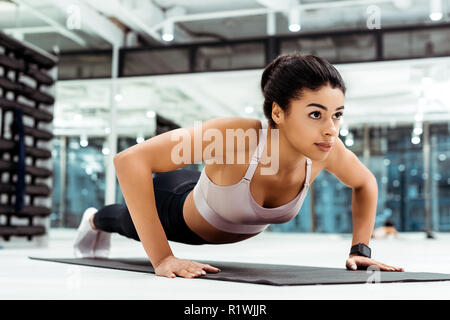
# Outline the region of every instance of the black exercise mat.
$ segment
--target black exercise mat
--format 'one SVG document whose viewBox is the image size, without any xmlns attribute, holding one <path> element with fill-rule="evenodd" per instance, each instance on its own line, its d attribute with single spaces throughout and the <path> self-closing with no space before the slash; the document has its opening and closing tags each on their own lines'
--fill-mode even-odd
<svg viewBox="0 0 450 320">
<path fill-rule="evenodd" d="M 450 274 L 431 273 L 419 272 L 375 272 L 367 270 L 363 270 L 351 271 L 344 268 L 329 268 L 306 266 L 286 265 L 264 264 L 233 262 L 213 261 L 196 261 L 209 264 L 222 270 L 218 274 L 208 273 L 198 279 L 205 279 L 238 282 L 273 285 L 281 286 L 285 285 L 350 284 L 367 283 L 412 282 L 441 281 L 450 281 Z M 31 259 L 97 267 L 121 270 L 150 273 L 154 273 L 154 269 L 148 259 L 143 258 L 139 259 L 112 259 L 90 258 L 75 259 L 55 258 L 48 258 L 28 257 Z"/>
</svg>

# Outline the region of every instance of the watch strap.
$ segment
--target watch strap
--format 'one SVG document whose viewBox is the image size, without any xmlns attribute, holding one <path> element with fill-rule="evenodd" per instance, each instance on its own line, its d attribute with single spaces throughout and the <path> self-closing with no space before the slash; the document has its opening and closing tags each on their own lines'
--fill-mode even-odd
<svg viewBox="0 0 450 320">
<path fill-rule="evenodd" d="M 370 247 L 369 247 L 363 243 L 359 243 L 351 247 L 350 254 L 356 254 L 360 256 L 364 256 L 370 258 L 371 258 L 371 251 Z"/>
</svg>

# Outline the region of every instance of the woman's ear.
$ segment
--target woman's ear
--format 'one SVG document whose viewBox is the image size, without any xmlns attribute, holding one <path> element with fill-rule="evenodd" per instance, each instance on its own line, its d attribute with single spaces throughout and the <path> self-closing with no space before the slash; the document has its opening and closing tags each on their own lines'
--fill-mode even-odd
<svg viewBox="0 0 450 320">
<path fill-rule="evenodd" d="M 282 121 L 283 117 L 283 111 L 279 105 L 275 102 L 273 102 L 272 107 L 272 118 L 273 120 L 277 125 Z"/>
</svg>

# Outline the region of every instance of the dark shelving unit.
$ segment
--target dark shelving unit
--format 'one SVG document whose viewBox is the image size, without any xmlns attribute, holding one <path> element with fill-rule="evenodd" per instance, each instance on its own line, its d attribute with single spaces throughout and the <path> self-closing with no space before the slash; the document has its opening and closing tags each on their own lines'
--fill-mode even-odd
<svg viewBox="0 0 450 320">
<path fill-rule="evenodd" d="M 46 234 L 45 226 L 35 224 L 34 217 L 45 217 L 51 214 L 51 209 L 38 203 L 37 198 L 51 198 L 51 187 L 46 184 L 51 181 L 53 172 L 44 164 L 51 164 L 52 151 L 39 145 L 53 139 L 53 133 L 47 129 L 53 120 L 53 106 L 55 99 L 50 92 L 55 83 L 51 70 L 57 66 L 57 59 L 49 54 L 8 36 L 0 31 L 0 119 L 1 123 L 0 140 L 0 218 L 0 235 L 5 241 L 9 241 L 11 237 L 27 237 L 29 241 L 35 236 L 40 236 Z M 28 224 L 18 223 L 14 221 L 28 219 Z"/>
</svg>

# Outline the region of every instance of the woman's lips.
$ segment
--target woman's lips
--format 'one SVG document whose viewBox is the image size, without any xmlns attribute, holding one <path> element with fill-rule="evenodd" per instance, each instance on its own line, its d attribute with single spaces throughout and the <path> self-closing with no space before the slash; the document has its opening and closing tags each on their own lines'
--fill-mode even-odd
<svg viewBox="0 0 450 320">
<path fill-rule="evenodd" d="M 331 150 L 332 146 L 332 144 L 319 144 L 315 143 L 315 144 L 321 151 L 325 152 L 329 152 Z"/>
</svg>

